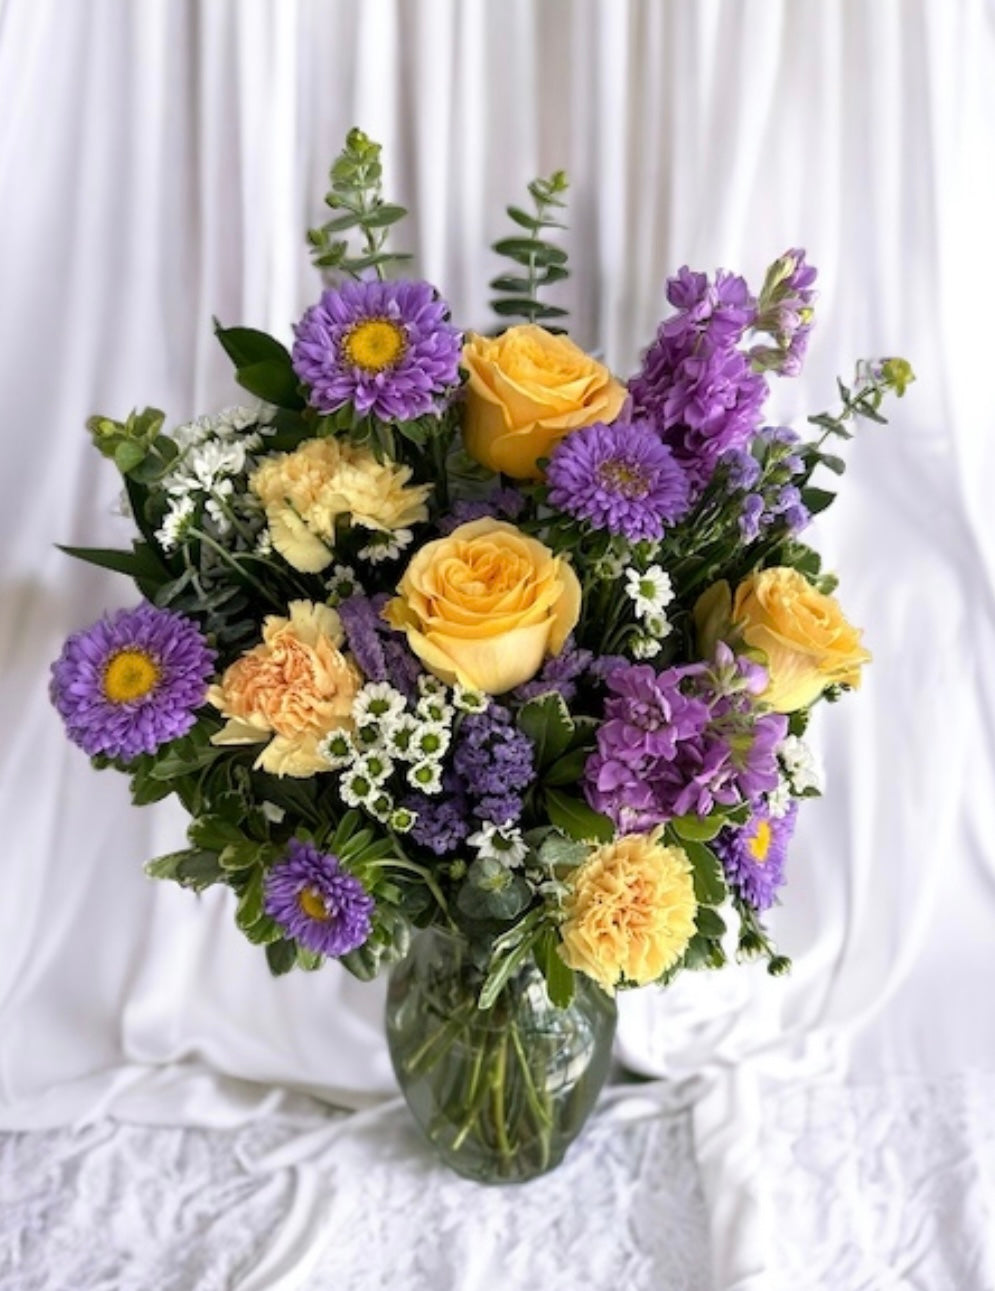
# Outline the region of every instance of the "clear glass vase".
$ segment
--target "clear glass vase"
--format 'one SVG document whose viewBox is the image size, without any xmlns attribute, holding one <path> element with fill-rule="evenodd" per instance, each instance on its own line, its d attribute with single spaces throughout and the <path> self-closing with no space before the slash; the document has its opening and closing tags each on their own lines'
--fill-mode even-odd
<svg viewBox="0 0 995 1291">
<path fill-rule="evenodd" d="M 522 1182 L 555 1168 L 582 1129 L 609 1071 L 616 1021 L 616 1003 L 593 982 L 578 973 L 573 1002 L 561 1010 L 550 1003 L 542 975 L 531 959 L 511 978 L 490 1010 L 481 1011 L 476 1004 L 484 975 L 468 941 L 458 934 L 432 928 L 417 935 L 407 956 L 390 971 L 385 1029 L 395 1072 L 414 1119 L 440 1158 L 461 1175 L 484 1183 Z"/>
</svg>

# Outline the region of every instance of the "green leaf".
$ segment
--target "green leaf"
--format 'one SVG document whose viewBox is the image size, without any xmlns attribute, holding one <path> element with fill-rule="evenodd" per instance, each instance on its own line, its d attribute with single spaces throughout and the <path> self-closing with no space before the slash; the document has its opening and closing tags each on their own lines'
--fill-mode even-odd
<svg viewBox="0 0 995 1291">
<path fill-rule="evenodd" d="M 591 850 L 588 844 L 565 838 L 556 832 L 550 832 L 539 846 L 538 856 L 541 863 L 551 869 L 563 866 L 573 867 L 584 861 Z"/>
<path fill-rule="evenodd" d="M 821 464 L 834 473 L 838 475 L 843 475 L 846 469 L 846 463 L 844 459 L 838 456 L 824 453 L 819 453 L 819 459 Z"/>
<path fill-rule="evenodd" d="M 801 501 L 812 516 L 816 515 L 825 510 L 835 499 L 836 495 L 830 491 L 809 486 L 801 490 Z"/>
<path fill-rule="evenodd" d="M 59 550 L 87 563 L 126 575 L 136 580 L 140 579 L 161 582 L 171 580 L 172 574 L 150 547 L 144 543 L 135 543 L 131 552 L 116 549 L 93 548 L 58 545 Z"/>
<path fill-rule="evenodd" d="M 147 448 L 141 444 L 130 440 L 125 440 L 118 444 L 114 452 L 114 462 L 120 472 L 125 475 L 132 471 L 144 461 L 147 455 Z"/>
<path fill-rule="evenodd" d="M 190 849 L 183 849 L 157 857 L 147 862 L 144 867 L 145 874 L 151 878 L 173 880 L 177 879 L 177 871 L 179 864 L 190 856 Z"/>
<path fill-rule="evenodd" d="M 391 225 L 403 219 L 407 213 L 406 208 L 395 204 L 383 203 L 362 216 L 362 223 L 365 228 L 383 228 Z"/>
<path fill-rule="evenodd" d="M 527 702 L 520 710 L 518 716 L 518 726 L 531 741 L 535 749 L 535 766 L 541 770 L 561 756 L 569 747 L 574 731 L 570 713 L 562 696 L 557 692 L 550 692 Z"/>
<path fill-rule="evenodd" d="M 699 905 L 696 915 L 696 925 L 699 935 L 711 939 L 720 939 L 726 931 L 726 924 L 722 917 L 709 905 Z"/>
<path fill-rule="evenodd" d="M 512 237 L 500 240 L 493 245 L 494 251 L 519 263 L 562 266 L 567 262 L 567 253 L 561 249 L 542 242 L 538 242 L 530 239 Z"/>
<path fill-rule="evenodd" d="M 528 278 L 509 275 L 500 275 L 489 282 L 489 286 L 495 290 L 526 297 L 532 286 Z"/>
<path fill-rule="evenodd" d="M 516 948 L 493 965 L 485 978 L 478 1001 L 479 1008 L 484 1011 L 489 1010 L 494 1004 L 512 976 L 533 952 L 533 948 L 538 934 L 534 932 L 521 940 Z"/>
<path fill-rule="evenodd" d="M 574 971 L 567 965 L 559 953 L 560 938 L 553 929 L 545 929 L 536 948 L 536 960 L 543 974 L 551 1003 L 557 1008 L 566 1008 L 570 1003 L 574 995 L 575 981 Z"/>
<path fill-rule="evenodd" d="M 215 334 L 234 364 L 239 369 L 270 361 L 280 363 L 287 367 L 291 367 L 291 355 L 284 345 L 275 338 L 264 332 L 254 329 L 243 327 L 223 328 L 215 318 Z"/>
<path fill-rule="evenodd" d="M 569 838 L 585 842 L 609 842 L 614 836 L 614 825 L 607 817 L 593 810 L 585 803 L 553 789 L 546 789 L 545 794 L 545 804 L 551 823 Z"/>
<path fill-rule="evenodd" d="M 717 835 L 726 823 L 722 815 L 718 814 L 713 814 L 704 818 L 694 815 L 689 815 L 673 818 L 670 823 L 674 831 L 682 840 L 709 841 Z"/>
<path fill-rule="evenodd" d="M 715 853 L 703 843 L 690 840 L 679 840 L 679 844 L 687 855 L 692 866 L 695 895 L 699 904 L 709 906 L 719 906 L 727 896 L 727 890 L 722 865 Z"/>
<path fill-rule="evenodd" d="M 281 362 L 267 360 L 236 369 L 236 381 L 245 389 L 259 398 L 283 408 L 297 410 L 305 407 L 305 402 L 298 389 L 297 379 L 292 369 L 284 366 Z"/>
<path fill-rule="evenodd" d="M 206 814 L 192 821 L 188 827 L 188 838 L 193 846 L 220 852 L 230 844 L 242 844 L 247 841 L 243 832 L 238 826 L 216 815 Z"/>
<path fill-rule="evenodd" d="M 591 753 L 588 748 L 572 749 L 554 762 L 544 773 L 541 781 L 546 785 L 551 787 L 575 784 L 579 782 Z"/>
<path fill-rule="evenodd" d="M 240 897 L 236 913 L 236 924 L 243 931 L 253 926 L 263 915 L 264 885 L 264 869 L 259 865 L 253 871 L 248 883 Z"/>
<path fill-rule="evenodd" d="M 185 737 L 166 747 L 166 751 L 159 756 L 149 773 L 152 778 L 158 780 L 170 780 L 185 776 L 209 766 L 226 751 L 223 747 L 214 746 L 209 743 L 197 744 Z"/>
<path fill-rule="evenodd" d="M 295 941 L 285 938 L 266 945 L 266 959 L 271 972 L 274 976 L 283 975 L 291 971 L 297 962 L 297 949 Z"/>
</svg>

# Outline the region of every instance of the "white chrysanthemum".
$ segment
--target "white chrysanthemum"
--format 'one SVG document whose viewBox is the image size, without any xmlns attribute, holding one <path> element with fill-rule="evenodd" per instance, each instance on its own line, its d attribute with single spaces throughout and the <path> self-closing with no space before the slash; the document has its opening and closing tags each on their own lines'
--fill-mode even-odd
<svg viewBox="0 0 995 1291">
<path fill-rule="evenodd" d="M 631 645 L 633 657 L 638 660 L 647 660 L 656 657 L 660 652 L 662 648 L 661 642 L 654 637 L 640 634 L 633 638 Z"/>
<path fill-rule="evenodd" d="M 781 818 L 787 813 L 793 800 L 790 783 L 786 778 L 781 777 L 775 789 L 767 794 L 767 808 L 769 815 L 773 818 Z"/>
<path fill-rule="evenodd" d="M 483 713 L 489 705 L 489 698 L 486 693 L 468 688 L 458 684 L 454 687 L 453 696 L 453 704 L 457 710 L 475 714 Z"/>
<path fill-rule="evenodd" d="M 673 629 L 672 625 L 665 615 L 651 615 L 646 617 L 643 624 L 644 631 L 649 635 L 660 641 L 670 635 Z"/>
<path fill-rule="evenodd" d="M 424 722 L 448 726 L 452 721 L 455 710 L 445 699 L 432 695 L 423 695 L 417 702 L 415 710 L 417 716 Z"/>
<path fill-rule="evenodd" d="M 255 550 L 258 555 L 266 557 L 272 555 L 274 550 L 273 546 L 272 535 L 268 527 L 264 527 L 257 537 Z"/>
<path fill-rule="evenodd" d="M 367 544 L 357 552 L 358 557 L 374 565 L 389 560 L 397 559 L 413 540 L 413 532 L 409 529 L 402 528 L 390 531 L 375 531 Z"/>
<path fill-rule="evenodd" d="M 417 820 L 417 813 L 409 808 L 402 806 L 395 808 L 390 817 L 390 826 L 395 832 L 403 834 L 410 832 Z"/>
<path fill-rule="evenodd" d="M 374 749 L 360 757 L 355 763 L 353 768 L 357 773 L 366 777 L 375 785 L 380 785 L 390 776 L 394 768 L 394 764 L 391 758 L 384 752 L 378 749 Z"/>
<path fill-rule="evenodd" d="M 629 569 L 626 573 L 626 592 L 634 602 L 636 615 L 640 617 L 661 616 L 665 617 L 665 607 L 675 598 L 670 576 L 658 565 L 651 565 L 645 572 Z"/>
<path fill-rule="evenodd" d="M 415 788 L 427 794 L 432 794 L 440 792 L 442 788 L 442 767 L 440 762 L 436 760 L 423 760 L 413 764 L 409 769 L 407 777 L 410 784 Z"/>
<path fill-rule="evenodd" d="M 404 695 L 386 682 L 371 682 L 364 685 L 353 701 L 352 715 L 358 725 L 371 720 L 377 722 L 385 729 L 395 724 L 405 711 L 406 701 Z"/>
<path fill-rule="evenodd" d="M 194 518 L 195 506 L 193 498 L 188 495 L 172 499 L 168 510 L 155 536 L 158 543 L 164 552 L 171 552 L 181 543 Z"/>
<path fill-rule="evenodd" d="M 527 855 L 529 850 L 520 830 L 510 825 L 498 825 L 492 822 L 485 822 L 479 830 L 468 837 L 467 842 L 476 849 L 480 859 L 497 861 L 509 869 L 519 867 Z"/>
<path fill-rule="evenodd" d="M 318 754 L 325 759 L 331 769 L 338 769 L 349 765 L 358 757 L 358 751 L 349 733 L 341 728 L 329 733 L 318 745 Z"/>
<path fill-rule="evenodd" d="M 385 824 L 389 822 L 395 809 L 394 801 L 391 795 L 380 787 L 372 798 L 365 803 L 366 810 L 380 822 Z"/>
<path fill-rule="evenodd" d="M 403 713 L 384 734 L 384 744 L 394 758 L 404 761 L 415 761 L 420 757 L 414 745 L 414 737 L 420 726 L 419 722 L 409 713 Z"/>
<path fill-rule="evenodd" d="M 417 759 L 426 759 L 430 760 L 442 758 L 448 750 L 451 743 L 452 736 L 450 728 L 442 722 L 423 722 L 418 725 L 412 737 L 412 755 Z"/>
<path fill-rule="evenodd" d="M 822 770 L 809 746 L 797 736 L 789 735 L 778 746 L 776 752 L 780 762 L 795 794 L 801 795 L 808 791 L 822 792 L 824 779 Z"/>
<path fill-rule="evenodd" d="M 417 679 L 417 686 L 420 695 L 444 698 L 447 690 L 444 682 L 429 673 L 421 673 Z"/>
<path fill-rule="evenodd" d="M 354 569 L 350 566 L 341 564 L 335 564 L 332 575 L 325 583 L 329 594 L 329 603 L 334 607 L 344 600 L 363 591 Z"/>
<path fill-rule="evenodd" d="M 339 783 L 341 799 L 349 806 L 357 807 L 366 805 L 378 793 L 378 786 L 355 765 L 347 771 L 340 779 Z"/>
</svg>

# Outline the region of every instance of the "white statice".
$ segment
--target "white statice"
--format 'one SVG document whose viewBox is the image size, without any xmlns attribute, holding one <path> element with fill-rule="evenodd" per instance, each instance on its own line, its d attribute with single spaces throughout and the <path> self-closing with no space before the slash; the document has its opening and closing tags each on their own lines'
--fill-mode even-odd
<svg viewBox="0 0 995 1291">
<path fill-rule="evenodd" d="M 176 549 L 182 541 L 187 531 L 193 522 L 195 514 L 195 502 L 191 496 L 186 495 L 172 498 L 160 527 L 155 534 L 156 541 L 165 553 L 169 553 Z"/>
<path fill-rule="evenodd" d="M 496 861 L 510 869 L 520 867 L 528 854 L 529 849 L 519 829 L 508 824 L 500 825 L 490 822 L 485 822 L 480 829 L 468 837 L 467 842 L 476 849 L 479 859 Z"/>
<path fill-rule="evenodd" d="M 652 565 L 644 572 L 632 569 L 626 571 L 626 592 L 633 601 L 637 616 L 643 618 L 652 617 L 666 621 L 665 609 L 675 597 L 670 576 L 658 565 Z"/>
<path fill-rule="evenodd" d="M 809 746 L 797 736 L 789 735 L 777 746 L 777 756 L 793 792 L 796 796 L 811 792 L 819 793 L 823 792 L 824 776 L 821 767 Z"/>
<path fill-rule="evenodd" d="M 372 721 L 380 724 L 384 732 L 397 723 L 405 712 L 406 702 L 404 695 L 386 682 L 368 682 L 359 690 L 354 699 L 352 707 L 352 715 L 357 725 Z"/>
<path fill-rule="evenodd" d="M 357 553 L 359 557 L 374 565 L 389 560 L 397 559 L 413 541 L 412 530 L 403 528 L 391 531 L 375 531 L 369 542 Z"/>
</svg>

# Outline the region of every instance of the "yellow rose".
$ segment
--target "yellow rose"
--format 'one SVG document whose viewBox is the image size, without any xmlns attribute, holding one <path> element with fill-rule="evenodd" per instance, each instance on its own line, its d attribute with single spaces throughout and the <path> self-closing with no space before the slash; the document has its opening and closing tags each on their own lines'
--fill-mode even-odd
<svg viewBox="0 0 995 1291">
<path fill-rule="evenodd" d="M 817 591 L 800 572 L 789 568 L 775 567 L 760 571 L 740 583 L 732 597 L 727 582 L 717 583 L 699 598 L 694 611 L 700 652 L 709 657 L 717 640 L 724 639 L 762 653 L 768 672 L 768 685 L 759 698 L 776 711 L 789 713 L 812 704 L 831 683 L 859 687 L 861 666 L 871 660 L 871 654 L 860 644 L 861 632 L 847 621 L 836 598 Z"/>
<path fill-rule="evenodd" d="M 547 656 L 557 654 L 579 618 L 581 587 L 570 565 L 540 542 L 505 522 L 484 518 L 458 527 L 450 536 L 427 544 L 413 558 L 384 614 L 393 626 L 406 632 L 409 645 L 430 672 L 449 684 L 458 683 L 489 694 L 501 694 L 535 676 Z"/>
<path fill-rule="evenodd" d="M 363 681 L 356 665 L 340 651 L 344 636 L 339 615 L 328 606 L 301 600 L 289 603 L 290 617 L 268 616 L 264 622 L 262 643 L 250 650 L 226 670 L 219 685 L 210 687 L 207 698 L 229 721 L 211 740 L 216 745 L 267 743 L 254 766 L 278 776 L 306 777 L 328 768 L 328 762 L 317 752 L 320 741 L 332 730 L 352 725 L 352 702 Z"/>
<path fill-rule="evenodd" d="M 252 475 L 249 485 L 264 504 L 274 547 L 293 567 L 304 572 L 321 572 L 334 558 L 335 524 L 340 517 L 372 530 L 391 531 L 408 527 L 427 518 L 426 500 L 432 485 L 410 485 L 411 469 L 394 463 L 378 462 L 370 450 L 330 438 L 319 438 L 304 442 L 297 450 L 268 458 Z"/>
<path fill-rule="evenodd" d="M 564 906 L 566 918 L 561 928 L 561 956 L 568 965 L 594 979 L 610 994 L 623 981 L 642 985 L 657 979 L 680 959 L 694 933 L 697 904 L 694 893 L 692 867 L 682 848 L 663 845 L 657 831 L 649 835 L 628 834 L 596 849 L 570 876 Z"/>
<path fill-rule="evenodd" d="M 606 368 L 590 357 L 566 336 L 554 335 L 534 323 L 510 328 L 496 339 L 472 335 L 463 348 L 462 363 L 468 374 L 463 436 L 467 453 L 485 466 L 519 479 L 541 479 L 537 459 L 548 456 L 557 442 L 570 431 L 599 421 L 611 423 L 619 414 L 627 393 Z"/>
</svg>

